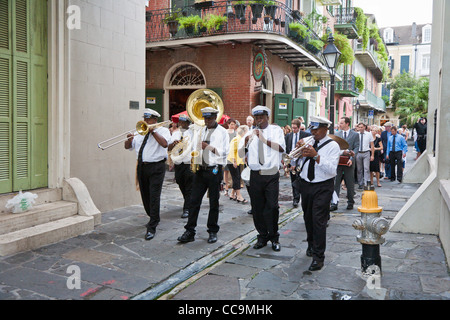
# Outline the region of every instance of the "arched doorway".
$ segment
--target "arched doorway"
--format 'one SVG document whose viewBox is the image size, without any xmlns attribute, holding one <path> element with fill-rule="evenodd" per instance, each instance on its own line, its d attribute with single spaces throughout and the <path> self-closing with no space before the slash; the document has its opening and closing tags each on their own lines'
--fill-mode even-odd
<svg viewBox="0 0 450 320">
<path fill-rule="evenodd" d="M 270 121 L 272 120 L 273 110 L 273 97 L 274 87 L 272 74 L 269 68 L 267 68 L 266 67 L 264 76 L 262 80 L 262 81 L 261 104 L 267 107 L 271 110 L 272 110 Z"/>
<path fill-rule="evenodd" d="M 164 114 L 168 116 L 168 120 L 173 115 L 177 114 L 186 110 L 186 103 L 191 93 L 198 89 L 206 88 L 206 79 L 203 72 L 194 64 L 187 62 L 180 62 L 171 67 L 166 75 L 164 82 Z"/>
</svg>

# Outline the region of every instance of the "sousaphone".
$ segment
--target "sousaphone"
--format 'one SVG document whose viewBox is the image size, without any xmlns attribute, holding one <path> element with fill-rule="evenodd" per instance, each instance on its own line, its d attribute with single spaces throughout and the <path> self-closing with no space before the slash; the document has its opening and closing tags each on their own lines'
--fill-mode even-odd
<svg viewBox="0 0 450 320">
<path fill-rule="evenodd" d="M 202 162 L 201 133 L 205 123 L 201 110 L 204 108 L 210 107 L 219 111 L 217 115 L 217 123 L 221 120 L 224 113 L 224 105 L 220 96 L 214 91 L 207 89 L 200 89 L 193 92 L 188 98 L 186 106 L 187 113 L 194 124 L 193 133 L 193 137 L 197 137 L 197 143 L 193 146 L 193 150 L 191 154 L 191 171 L 195 173 L 198 170 L 199 166 Z"/>
<path fill-rule="evenodd" d="M 204 126 L 205 124 L 202 114 L 201 110 L 207 107 L 211 107 L 219 111 L 217 115 L 217 123 L 221 120 L 224 113 L 224 105 L 222 100 L 220 96 L 215 92 L 209 89 L 200 89 L 193 92 L 189 97 L 186 104 L 187 112 L 192 121 L 199 126 Z"/>
</svg>

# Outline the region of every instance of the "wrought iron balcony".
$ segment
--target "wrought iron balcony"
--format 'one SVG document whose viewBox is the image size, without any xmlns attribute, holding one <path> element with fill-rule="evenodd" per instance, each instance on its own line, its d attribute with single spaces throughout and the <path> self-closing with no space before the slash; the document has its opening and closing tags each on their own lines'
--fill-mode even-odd
<svg viewBox="0 0 450 320">
<path fill-rule="evenodd" d="M 306 26 L 301 16 L 297 15 L 288 7 L 284 3 L 276 1 L 265 1 L 265 5 L 248 1 L 210 1 L 211 5 L 200 7 L 194 5 L 181 8 L 175 10 L 170 8 L 147 11 L 146 38 L 148 48 L 159 47 L 170 48 L 173 43 L 180 40 L 186 40 L 182 43 L 187 47 L 211 44 L 218 45 L 214 40 L 221 36 L 221 42 L 225 40 L 232 43 L 238 43 L 248 41 L 246 35 L 253 34 L 255 39 L 251 41 L 257 45 L 263 44 L 267 49 L 277 51 L 282 47 L 285 52 L 274 53 L 285 59 L 291 58 L 288 62 L 298 66 L 315 66 L 323 64 L 318 57 L 320 50 L 313 45 L 321 41 L 318 35 L 308 28 L 308 38 L 300 40 L 289 36 L 289 23 L 296 22 Z M 285 38 L 288 38 L 296 44 L 306 50 L 298 55 L 299 50 L 291 45 L 286 46 L 286 43 L 292 44 Z M 280 41 L 267 40 L 265 35 L 283 36 Z M 213 19 L 222 19 L 222 24 L 213 25 Z M 189 27 L 186 20 L 191 20 L 195 23 Z M 281 47 L 275 48 L 276 43 Z"/>
<path fill-rule="evenodd" d="M 379 82 L 381 82 L 383 78 L 383 72 L 381 68 L 381 64 L 379 60 L 378 54 L 375 50 L 374 44 L 368 44 L 367 48 L 364 48 L 362 43 L 357 43 L 355 53 L 355 57 L 362 62 L 363 65 L 371 70 Z"/>
<path fill-rule="evenodd" d="M 365 108 L 373 109 L 379 112 L 386 112 L 386 105 L 383 99 L 377 96 L 372 92 L 366 89 L 359 95 L 358 100 L 359 100 L 362 107 L 367 107 Z"/>
<path fill-rule="evenodd" d="M 358 30 L 356 24 L 357 13 L 354 8 L 350 7 L 341 7 L 335 8 L 334 15 L 336 19 L 334 28 L 340 32 L 345 35 L 350 39 L 355 39 L 359 38 Z"/>
<path fill-rule="evenodd" d="M 335 86 L 335 93 L 346 97 L 358 97 L 359 95 L 358 89 L 356 89 L 356 79 L 354 75 L 352 74 L 344 74 L 342 77 L 342 81 L 336 81 Z"/>
</svg>

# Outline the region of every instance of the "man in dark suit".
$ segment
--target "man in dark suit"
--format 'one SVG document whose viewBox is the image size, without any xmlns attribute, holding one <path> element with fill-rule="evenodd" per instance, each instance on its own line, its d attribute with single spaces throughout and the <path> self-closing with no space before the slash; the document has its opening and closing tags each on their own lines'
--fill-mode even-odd
<svg viewBox="0 0 450 320">
<path fill-rule="evenodd" d="M 300 130 L 301 123 L 299 119 L 294 119 L 291 123 L 291 127 L 293 132 L 289 133 L 285 136 L 286 148 L 286 153 L 288 154 L 294 149 L 297 142 L 306 137 L 310 136 L 312 134 Z M 295 159 L 290 163 L 285 163 L 284 165 L 291 168 L 290 175 L 292 184 L 293 196 L 293 206 L 297 208 L 300 198 L 300 192 L 297 179 L 297 174 L 293 174 L 293 170 L 296 170 L 296 165 L 297 159 Z"/>
<path fill-rule="evenodd" d="M 338 165 L 336 178 L 335 179 L 335 191 L 339 199 L 342 178 L 344 179 L 347 190 L 347 209 L 349 210 L 353 209 L 354 203 L 354 187 L 355 181 L 354 177 L 355 167 L 355 157 L 359 149 L 359 137 L 357 133 L 350 128 L 351 120 L 347 117 L 342 117 L 339 122 L 339 131 L 335 135 L 346 140 L 349 145 L 349 149 L 342 152 L 341 156 L 349 156 L 347 163 Z M 330 207 L 330 211 L 334 211 L 338 209 L 338 203 L 332 203 Z"/>
<path fill-rule="evenodd" d="M 389 160 L 386 160 L 386 157 L 389 155 L 386 153 L 387 149 L 388 140 L 391 135 L 391 131 L 392 123 L 387 121 L 384 125 L 385 129 L 386 130 L 381 133 L 381 139 L 383 146 L 383 155 L 382 153 L 383 160 L 385 164 L 385 179 L 390 179 L 391 173 L 391 168 Z"/>
</svg>

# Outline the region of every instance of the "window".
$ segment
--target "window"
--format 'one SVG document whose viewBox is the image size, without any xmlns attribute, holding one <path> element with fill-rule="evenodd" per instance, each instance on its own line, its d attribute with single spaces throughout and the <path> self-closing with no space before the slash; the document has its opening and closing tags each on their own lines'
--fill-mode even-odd
<svg viewBox="0 0 450 320">
<path fill-rule="evenodd" d="M 422 32 L 422 43 L 431 43 L 431 25 L 427 25 L 423 27 Z"/>
<path fill-rule="evenodd" d="M 422 56 L 422 69 L 425 70 L 429 70 L 430 68 L 430 55 L 428 54 Z"/>
<path fill-rule="evenodd" d="M 404 73 L 404 72 L 408 73 L 409 71 L 410 56 L 401 56 L 400 67 L 400 73 Z"/>
<path fill-rule="evenodd" d="M 394 33 L 392 28 L 388 28 L 384 30 L 384 35 L 383 35 L 385 43 L 393 43 L 393 33 Z"/>
</svg>

